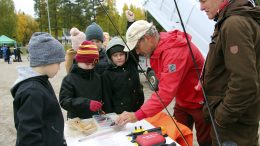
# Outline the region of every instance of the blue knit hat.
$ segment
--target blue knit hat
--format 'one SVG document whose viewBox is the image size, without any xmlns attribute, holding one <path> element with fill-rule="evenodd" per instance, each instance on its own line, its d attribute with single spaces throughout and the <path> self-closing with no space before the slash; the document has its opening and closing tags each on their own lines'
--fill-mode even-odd
<svg viewBox="0 0 260 146">
<path fill-rule="evenodd" d="M 55 63 L 59 63 L 65 61 L 65 53 L 63 45 L 49 34 L 44 32 L 35 32 L 32 36 L 29 42 L 29 46 L 28 49 L 30 57 L 30 66 L 33 67 L 41 66 Z"/>
<path fill-rule="evenodd" d="M 96 39 L 101 41 L 102 43 L 104 40 L 103 31 L 101 27 L 97 24 L 94 22 L 92 24 L 87 27 L 85 32 L 86 36 L 86 39 L 89 41 L 93 39 Z"/>
</svg>

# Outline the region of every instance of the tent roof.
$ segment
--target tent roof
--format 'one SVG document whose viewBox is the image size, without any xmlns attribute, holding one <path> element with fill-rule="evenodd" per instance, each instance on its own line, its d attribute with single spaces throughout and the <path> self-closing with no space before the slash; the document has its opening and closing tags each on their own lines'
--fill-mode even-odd
<svg viewBox="0 0 260 146">
<path fill-rule="evenodd" d="M 0 44 L 15 44 L 16 42 L 16 41 L 4 35 L 3 35 L 1 36 L 0 37 Z"/>
</svg>

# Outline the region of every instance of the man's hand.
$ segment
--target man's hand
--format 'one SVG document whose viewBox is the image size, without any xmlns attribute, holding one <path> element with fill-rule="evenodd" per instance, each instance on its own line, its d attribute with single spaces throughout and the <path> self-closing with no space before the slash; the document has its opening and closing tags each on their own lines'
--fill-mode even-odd
<svg viewBox="0 0 260 146">
<path fill-rule="evenodd" d="M 135 21 L 135 16 L 133 12 L 129 10 L 126 10 L 125 13 L 126 17 L 129 22 L 131 22 Z"/>
<path fill-rule="evenodd" d="M 134 113 L 132 112 L 128 112 L 124 111 L 121 115 L 119 115 L 118 119 L 115 120 L 117 121 L 115 121 L 117 125 L 122 126 L 128 123 L 133 123 L 137 121 L 137 119 Z"/>
</svg>

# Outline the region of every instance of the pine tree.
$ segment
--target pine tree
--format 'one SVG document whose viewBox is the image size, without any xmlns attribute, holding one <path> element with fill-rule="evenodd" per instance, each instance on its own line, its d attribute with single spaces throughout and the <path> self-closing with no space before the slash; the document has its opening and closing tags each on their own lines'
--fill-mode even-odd
<svg viewBox="0 0 260 146">
<path fill-rule="evenodd" d="M 16 39 L 16 17 L 14 4 L 13 0 L 0 0 L 0 17 L 1 15 L 0 22 L 0 33 L 1 35 L 5 35 L 11 38 Z"/>
</svg>

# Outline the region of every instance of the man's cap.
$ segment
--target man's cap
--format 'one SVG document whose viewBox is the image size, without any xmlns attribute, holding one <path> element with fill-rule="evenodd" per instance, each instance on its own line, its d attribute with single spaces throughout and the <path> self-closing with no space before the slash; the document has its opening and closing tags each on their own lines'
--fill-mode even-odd
<svg viewBox="0 0 260 146">
<path fill-rule="evenodd" d="M 138 41 L 153 25 L 153 24 L 148 22 L 144 20 L 139 20 L 135 22 L 128 28 L 128 29 L 126 33 L 126 37 L 127 45 L 124 49 L 125 52 L 128 52 L 132 50 L 136 47 Z M 129 49 L 127 47 L 128 45 Z"/>
</svg>

